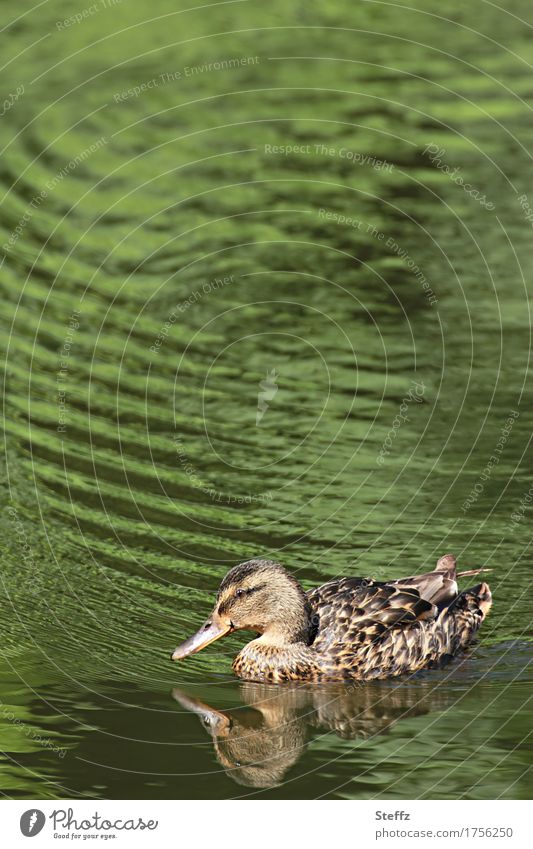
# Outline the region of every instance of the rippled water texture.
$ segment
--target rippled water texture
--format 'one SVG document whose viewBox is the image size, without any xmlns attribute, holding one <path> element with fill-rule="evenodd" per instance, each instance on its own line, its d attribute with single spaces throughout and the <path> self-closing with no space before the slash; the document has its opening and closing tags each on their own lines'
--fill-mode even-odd
<svg viewBox="0 0 533 849">
<path fill-rule="evenodd" d="M 530 292 L 533 256 L 532 8 L 527 0 L 510 0 L 504 9 L 483 0 L 409 3 L 232 0 L 211 4 L 98 0 L 92 6 L 52 0 L 34 7 L 25 0 L 3 10 L 1 268 L 5 422 L 1 499 L 0 787 L 5 797 L 224 798 L 243 795 L 289 798 L 527 798 L 531 796 L 531 502 Z M 169 664 L 169 652 L 204 619 L 219 581 L 232 564 L 265 554 L 287 564 L 307 588 L 337 575 L 396 577 L 429 568 L 446 551 L 456 552 L 463 568 L 488 565 L 495 604 L 474 653 L 443 671 L 354 689 L 263 688 L 234 681 L 230 663 L 243 638 L 236 635 L 179 664 Z"/>
</svg>

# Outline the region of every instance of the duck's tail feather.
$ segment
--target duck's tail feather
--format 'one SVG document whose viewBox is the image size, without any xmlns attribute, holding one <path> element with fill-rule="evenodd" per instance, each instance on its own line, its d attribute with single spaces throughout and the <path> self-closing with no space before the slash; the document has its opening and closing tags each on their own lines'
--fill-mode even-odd
<svg viewBox="0 0 533 849">
<path fill-rule="evenodd" d="M 479 602 L 479 605 L 484 617 L 486 617 L 490 610 L 492 606 L 492 594 L 490 588 L 488 584 L 482 581 L 478 588 L 477 594 Z"/>
<path fill-rule="evenodd" d="M 408 590 L 416 590 L 422 598 L 434 604 L 439 611 L 446 607 L 460 595 L 456 579 L 463 577 L 476 575 L 492 570 L 484 568 L 468 570 L 456 573 L 456 556 L 447 553 L 438 560 L 435 570 L 423 574 L 388 582 L 390 584 Z"/>
<path fill-rule="evenodd" d="M 492 596 L 489 585 L 485 582 L 481 583 L 465 590 L 459 594 L 455 603 L 450 607 L 460 610 L 473 612 L 475 615 L 476 607 L 481 613 L 481 622 L 486 617 L 490 610 L 492 605 Z"/>
<path fill-rule="evenodd" d="M 434 571 L 448 574 L 451 577 L 455 577 L 456 561 L 456 557 L 452 554 L 446 554 L 439 558 Z"/>
<path fill-rule="evenodd" d="M 492 570 L 491 568 L 483 568 L 468 570 L 457 573 L 456 577 L 461 577 L 472 576 L 480 574 L 486 572 L 491 572 Z"/>
</svg>

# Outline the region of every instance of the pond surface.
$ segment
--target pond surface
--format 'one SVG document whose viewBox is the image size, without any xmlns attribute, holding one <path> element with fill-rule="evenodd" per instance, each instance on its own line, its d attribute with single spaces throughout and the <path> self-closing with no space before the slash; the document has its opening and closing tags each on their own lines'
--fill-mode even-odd
<svg viewBox="0 0 533 849">
<path fill-rule="evenodd" d="M 503 10 L 487 2 L 344 3 L 224 2 L 197 8 L 168 2 L 104 4 L 78 22 L 72 4 L 54 0 L 33 11 L 25 1 L 4 31 L 1 313 L 5 415 L 1 500 L 0 790 L 6 797 L 189 798 L 531 798 L 532 564 L 531 559 L 531 323 L 533 168 L 531 5 L 513 0 Z M 448 550 L 457 554 L 461 569 L 487 566 L 495 605 L 471 654 L 443 670 L 363 687 L 277 688 L 238 683 L 231 676 L 231 660 L 244 640 L 235 635 L 178 665 L 168 655 L 205 618 L 220 580 L 232 565 L 258 555 L 279 559 L 309 588 L 341 574 L 394 578 L 428 569 Z"/>
</svg>

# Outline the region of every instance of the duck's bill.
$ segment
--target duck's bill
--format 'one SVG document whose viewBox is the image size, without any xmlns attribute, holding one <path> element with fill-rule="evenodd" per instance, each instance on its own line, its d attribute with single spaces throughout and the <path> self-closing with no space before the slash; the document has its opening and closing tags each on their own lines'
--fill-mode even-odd
<svg viewBox="0 0 533 849">
<path fill-rule="evenodd" d="M 171 661 L 180 660 L 203 649 L 215 641 L 225 636 L 232 630 L 230 625 L 226 625 L 222 623 L 210 620 L 203 625 L 196 633 L 177 647 L 171 656 Z"/>
<path fill-rule="evenodd" d="M 172 691 L 172 696 L 183 708 L 196 714 L 206 729 L 215 736 L 225 736 L 229 731 L 231 727 L 231 718 L 224 713 L 215 709 L 199 700 L 190 696 L 181 689 L 175 688 Z"/>
</svg>

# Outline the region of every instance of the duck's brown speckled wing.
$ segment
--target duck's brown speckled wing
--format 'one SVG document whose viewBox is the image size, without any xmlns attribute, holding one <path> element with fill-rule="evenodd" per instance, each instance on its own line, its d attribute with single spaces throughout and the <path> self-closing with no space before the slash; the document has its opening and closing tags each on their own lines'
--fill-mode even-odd
<svg viewBox="0 0 533 849">
<path fill-rule="evenodd" d="M 406 585 L 407 580 L 386 583 L 357 578 L 349 579 L 344 578 L 310 591 L 308 597 L 315 619 L 316 635 L 311 647 L 319 660 L 320 676 L 323 680 L 341 677 L 369 680 L 393 676 L 430 666 L 452 656 L 467 645 L 478 629 L 491 604 L 490 591 L 485 583 L 457 595 L 448 606 L 441 609 L 426 598 L 422 598 L 418 588 Z M 442 584 L 436 591 L 437 597 L 446 585 Z"/>
<path fill-rule="evenodd" d="M 317 652 L 331 654 L 349 651 L 353 652 L 367 643 L 372 642 L 395 626 L 408 627 L 410 623 L 437 618 L 437 608 L 430 602 L 422 598 L 416 589 L 359 578 L 343 578 L 309 591 L 308 596 L 318 628 L 313 646 Z"/>
</svg>

